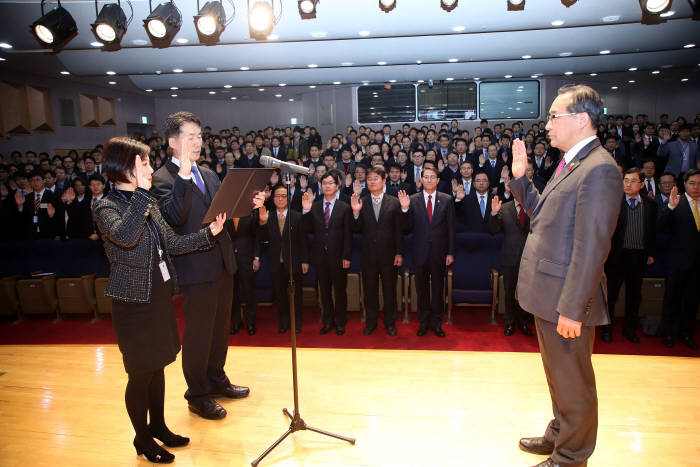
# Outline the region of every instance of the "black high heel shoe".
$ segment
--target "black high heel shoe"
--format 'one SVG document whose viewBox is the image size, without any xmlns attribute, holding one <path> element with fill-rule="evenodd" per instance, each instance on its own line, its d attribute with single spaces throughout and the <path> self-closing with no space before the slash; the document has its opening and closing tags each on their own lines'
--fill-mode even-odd
<svg viewBox="0 0 700 467">
<path fill-rule="evenodd" d="M 188 445 L 190 439 L 173 433 L 166 428 L 166 433 L 162 433 L 155 431 L 149 424 L 148 428 L 152 436 L 162 442 L 168 447 L 174 448 Z"/>
<path fill-rule="evenodd" d="M 137 455 L 143 454 L 150 462 L 155 463 L 173 463 L 175 456 L 166 450 L 158 446 L 150 452 L 142 446 L 137 443 L 136 439 L 134 439 L 133 444 L 136 450 Z"/>
</svg>

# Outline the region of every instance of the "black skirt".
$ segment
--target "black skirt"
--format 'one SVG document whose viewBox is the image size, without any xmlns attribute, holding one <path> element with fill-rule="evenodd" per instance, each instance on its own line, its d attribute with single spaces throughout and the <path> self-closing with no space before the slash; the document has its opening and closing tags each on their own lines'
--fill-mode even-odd
<svg viewBox="0 0 700 467">
<path fill-rule="evenodd" d="M 117 300 L 113 302 L 112 320 L 118 343 L 119 348 L 123 356 L 124 367 L 127 373 L 138 373 L 158 370 L 175 361 L 180 345 L 178 329 L 172 301 L 173 281 L 164 282 L 158 264 L 154 263 L 152 267 L 152 283 L 151 302 L 144 304 L 129 303 Z"/>
</svg>

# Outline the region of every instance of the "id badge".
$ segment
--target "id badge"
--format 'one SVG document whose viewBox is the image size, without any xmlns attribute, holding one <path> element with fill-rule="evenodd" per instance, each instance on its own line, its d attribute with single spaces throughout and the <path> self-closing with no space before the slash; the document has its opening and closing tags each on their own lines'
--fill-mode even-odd
<svg viewBox="0 0 700 467">
<path fill-rule="evenodd" d="M 33 222 L 34 224 L 38 224 L 38 217 L 39 216 L 35 215 L 33 217 Z"/>
<path fill-rule="evenodd" d="M 159 266 L 164 282 L 166 282 L 171 279 L 170 278 L 169 272 L 165 261 L 160 261 Z"/>
</svg>

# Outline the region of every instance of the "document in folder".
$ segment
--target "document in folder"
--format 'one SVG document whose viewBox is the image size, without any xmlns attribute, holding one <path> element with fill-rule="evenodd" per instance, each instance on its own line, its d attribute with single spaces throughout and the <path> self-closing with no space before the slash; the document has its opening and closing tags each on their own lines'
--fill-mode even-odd
<svg viewBox="0 0 700 467">
<path fill-rule="evenodd" d="M 263 190 L 269 181 L 274 168 L 260 168 L 254 169 L 242 168 L 240 169 L 233 169 L 228 172 L 216 194 L 202 222 L 204 224 L 208 224 L 215 220 L 216 216 L 220 213 L 227 213 L 227 219 L 245 217 L 249 216 L 253 208 L 253 200 L 255 193 Z"/>
</svg>

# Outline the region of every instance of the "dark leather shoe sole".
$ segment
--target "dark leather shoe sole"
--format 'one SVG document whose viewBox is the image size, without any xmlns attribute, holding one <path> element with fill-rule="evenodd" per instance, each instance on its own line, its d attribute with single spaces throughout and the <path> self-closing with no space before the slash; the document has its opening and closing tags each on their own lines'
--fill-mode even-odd
<svg viewBox="0 0 700 467">
<path fill-rule="evenodd" d="M 519 448 L 523 451 L 534 454 L 541 455 L 548 455 L 552 453 L 554 449 L 554 445 L 548 442 L 542 438 L 522 438 L 519 442 Z"/>
<path fill-rule="evenodd" d="M 326 334 L 330 332 L 332 328 L 331 326 L 325 326 L 320 330 L 320 334 L 322 335 Z"/>
<path fill-rule="evenodd" d="M 435 327 L 434 332 L 437 337 L 444 338 L 445 336 L 445 332 L 440 328 L 436 328 Z"/>
<path fill-rule="evenodd" d="M 211 405 L 207 408 L 198 406 L 198 405 L 191 403 L 187 405 L 190 411 L 203 418 L 211 420 L 217 420 L 225 418 L 227 413 L 225 409 L 219 405 Z"/>
<path fill-rule="evenodd" d="M 369 327 L 365 327 L 363 331 L 363 335 L 367 336 L 372 334 L 376 328 L 376 326 L 372 327 L 371 327 L 367 326 Z"/>
<path fill-rule="evenodd" d="M 336 329 L 336 334 L 338 335 L 342 335 L 344 334 L 346 329 L 345 328 L 344 326 L 338 326 Z"/>
<path fill-rule="evenodd" d="M 422 327 L 416 332 L 417 336 L 424 336 L 427 332 L 427 328 L 422 328 Z"/>
</svg>

